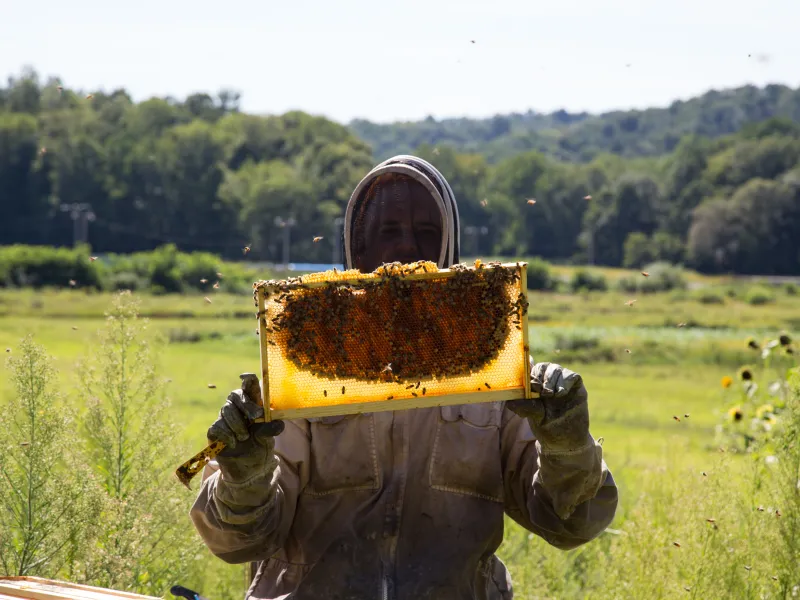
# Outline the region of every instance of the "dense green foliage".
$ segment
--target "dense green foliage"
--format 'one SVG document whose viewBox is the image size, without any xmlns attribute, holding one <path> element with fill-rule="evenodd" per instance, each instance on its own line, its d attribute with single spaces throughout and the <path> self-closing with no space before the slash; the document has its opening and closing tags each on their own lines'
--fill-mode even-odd
<svg viewBox="0 0 800 600">
<path fill-rule="evenodd" d="M 339 243 L 337 221 L 352 189 L 377 159 L 353 130 L 374 144 L 377 157 L 410 150 L 434 163 L 452 183 L 462 218 L 462 253 L 466 256 L 539 256 L 549 261 L 636 267 L 659 261 L 686 265 L 708 273 L 797 274 L 800 256 L 800 93 L 780 85 L 715 92 L 663 109 L 592 115 L 515 115 L 483 121 L 462 120 L 379 126 L 357 121 L 349 129 L 328 120 L 298 112 L 263 117 L 239 113 L 235 93 L 196 94 L 182 101 L 156 98 L 134 104 L 124 90 L 87 96 L 61 87 L 55 79 L 42 84 L 34 72 L 25 72 L 0 91 L 0 244 L 70 245 L 84 231 L 81 218 L 74 222 L 64 205 L 89 204 L 96 220 L 85 223 L 94 253 L 129 253 L 174 243 L 183 251 L 206 250 L 225 258 L 242 257 L 245 245 L 252 248 L 246 259 L 281 262 L 285 232 L 279 220 L 296 219 L 289 233 L 289 258 L 295 262 L 331 262 Z"/>
<path fill-rule="evenodd" d="M 250 289 L 254 280 L 266 277 L 264 272 L 257 273 L 238 264 L 222 262 L 217 256 L 203 252 L 187 253 L 179 252 L 174 245 L 167 245 L 152 251 L 138 252 L 126 255 L 109 254 L 102 260 L 91 260 L 87 246 L 80 246 L 74 249 L 45 246 L 12 245 L 0 248 L 0 287 L 61 287 L 87 288 L 99 290 L 141 290 L 155 293 L 210 292 L 217 290 L 241 293 Z"/>
<path fill-rule="evenodd" d="M 615 111 L 598 115 L 583 113 L 572 114 L 562 110 L 547 114 L 532 111 L 495 116 L 483 119 L 455 118 L 439 120 L 429 117 L 423 121 L 379 124 L 363 120 L 352 120 L 350 127 L 373 147 L 378 158 L 387 158 L 394 154 L 411 152 L 423 144 L 449 145 L 461 152 L 483 154 L 493 163 L 525 151 L 535 150 L 562 160 L 585 162 L 605 152 L 631 157 L 660 155 L 673 151 L 682 137 L 691 134 L 712 138 L 735 133 L 748 124 L 781 117 L 796 121 L 800 120 L 800 91 L 781 85 L 770 85 L 762 89 L 753 86 L 721 91 L 712 91 L 687 101 L 675 101 L 667 108 L 652 108 L 641 110 Z"/>
</svg>

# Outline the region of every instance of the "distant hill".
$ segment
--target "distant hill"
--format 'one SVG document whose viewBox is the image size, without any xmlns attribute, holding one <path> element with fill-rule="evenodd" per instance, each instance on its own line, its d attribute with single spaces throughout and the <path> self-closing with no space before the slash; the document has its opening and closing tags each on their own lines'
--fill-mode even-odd
<svg viewBox="0 0 800 600">
<path fill-rule="evenodd" d="M 745 125 L 778 116 L 800 122 L 800 90 L 781 85 L 769 85 L 763 88 L 749 86 L 719 91 L 714 90 L 686 101 L 675 101 L 669 107 L 610 112 L 598 115 L 560 111 L 548 114 L 532 112 L 500 115 L 484 119 L 461 118 L 437 120 L 430 117 L 422 121 L 379 124 L 364 120 L 353 120 L 348 127 L 371 146 L 377 159 L 382 159 L 395 154 L 412 152 L 422 144 L 449 145 L 461 152 L 480 153 L 492 163 L 527 150 L 536 150 L 565 161 L 586 162 L 604 151 L 627 157 L 656 156 L 671 152 L 685 134 L 697 134 L 712 138 L 738 132 Z"/>
</svg>

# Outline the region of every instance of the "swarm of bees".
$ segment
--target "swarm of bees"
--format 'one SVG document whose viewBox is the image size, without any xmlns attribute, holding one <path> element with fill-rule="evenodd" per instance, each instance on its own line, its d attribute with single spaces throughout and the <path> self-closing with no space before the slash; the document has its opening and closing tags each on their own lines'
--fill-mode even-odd
<svg viewBox="0 0 800 600">
<path fill-rule="evenodd" d="M 268 291 L 268 304 L 273 306 L 267 331 L 273 344 L 280 348 L 283 355 L 297 367 L 322 377 L 405 383 L 415 397 L 423 379 L 462 376 L 478 371 L 500 354 L 513 327 L 520 331 L 528 306 L 527 295 L 517 289 L 522 269 L 495 262 L 453 266 L 449 276 L 438 278 L 409 278 L 409 274 L 438 271 L 434 263 L 420 262 L 409 265 L 385 264 L 370 277 L 355 278 L 356 273 L 335 271 L 279 281 L 267 281 L 254 284 L 256 293 L 261 285 Z M 436 312 L 426 309 L 437 305 Z M 492 389 L 487 381 L 484 388 Z"/>
</svg>

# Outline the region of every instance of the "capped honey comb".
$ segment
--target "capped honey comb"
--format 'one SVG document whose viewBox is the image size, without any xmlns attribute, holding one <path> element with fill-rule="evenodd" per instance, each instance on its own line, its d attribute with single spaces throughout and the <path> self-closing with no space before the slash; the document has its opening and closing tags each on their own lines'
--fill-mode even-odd
<svg viewBox="0 0 800 600">
<path fill-rule="evenodd" d="M 473 266 L 457 265 L 440 271 L 432 262 L 384 265 L 372 273 L 333 270 L 280 281 L 261 281 L 254 284 L 254 295 L 259 317 L 264 399 L 270 418 L 311 417 L 529 397 L 528 375 L 526 264 L 477 263 Z"/>
</svg>

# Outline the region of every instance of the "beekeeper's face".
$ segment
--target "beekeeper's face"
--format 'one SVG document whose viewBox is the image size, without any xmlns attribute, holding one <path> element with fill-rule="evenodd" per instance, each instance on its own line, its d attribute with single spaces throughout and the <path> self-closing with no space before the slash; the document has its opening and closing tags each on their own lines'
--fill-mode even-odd
<svg viewBox="0 0 800 600">
<path fill-rule="evenodd" d="M 408 177 L 391 174 L 383 177 L 371 186 L 367 194 L 362 215 L 354 230 L 355 235 L 360 238 L 361 251 L 354 254 L 354 266 L 362 272 L 371 272 L 384 263 L 396 262 L 409 263 L 425 259 L 437 264 L 443 240 L 441 215 L 435 200 L 422 184 Z"/>
</svg>

